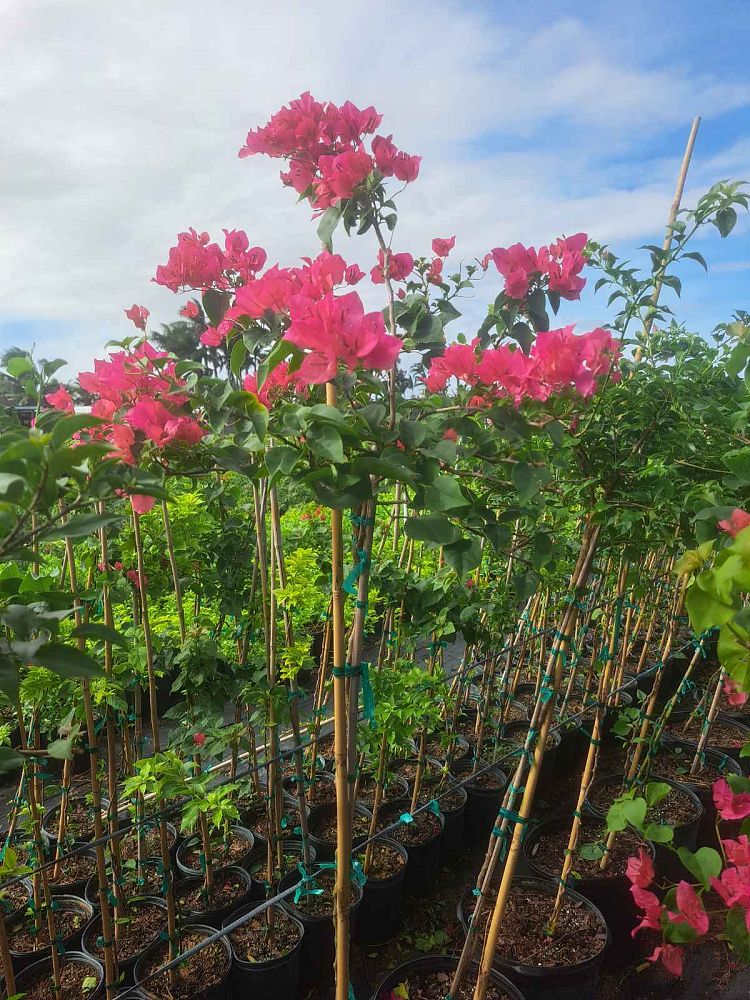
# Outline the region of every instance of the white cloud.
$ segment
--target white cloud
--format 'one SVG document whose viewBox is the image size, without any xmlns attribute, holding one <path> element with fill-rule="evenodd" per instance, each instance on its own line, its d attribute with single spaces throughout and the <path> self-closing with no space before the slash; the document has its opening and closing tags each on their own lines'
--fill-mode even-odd
<svg viewBox="0 0 750 1000">
<path fill-rule="evenodd" d="M 688 122 L 696 108 L 715 115 L 750 101 L 750 87 L 693 76 L 686 68 L 639 66 L 578 20 L 565 17 L 534 30 L 507 22 L 501 13 L 453 2 L 303 2 L 124 0 L 116 5 L 83 0 L 4 0 L 1 52 L 4 135 L 0 211 L 1 318 L 55 320 L 63 338 L 40 327 L 39 352 L 64 354 L 83 365 L 106 339 L 130 332 L 121 310 L 135 301 L 147 305 L 157 322 L 175 318 L 175 298 L 148 281 L 178 232 L 191 224 L 220 236 L 220 227 L 242 227 L 276 259 L 289 262 L 317 248 L 308 210 L 277 182 L 277 165 L 262 158 L 240 161 L 235 156 L 247 130 L 304 88 L 323 98 L 375 105 L 385 114 L 384 127 L 404 149 L 424 154 L 422 176 L 404 196 L 396 247 L 424 253 L 432 236 L 459 233 L 459 248 L 469 256 L 517 239 L 533 241 L 584 228 L 604 241 L 635 238 L 660 232 L 680 155 L 648 161 L 639 176 L 607 156 L 623 157 L 660 129 Z M 713 168 L 750 163 L 750 148 L 741 144 L 714 159 Z M 364 264 L 373 251 L 367 242 L 348 251 Z"/>
</svg>

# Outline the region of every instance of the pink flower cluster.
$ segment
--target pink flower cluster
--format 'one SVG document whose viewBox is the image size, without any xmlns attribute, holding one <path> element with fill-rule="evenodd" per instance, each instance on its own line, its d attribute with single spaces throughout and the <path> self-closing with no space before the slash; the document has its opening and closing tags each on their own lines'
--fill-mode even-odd
<svg viewBox="0 0 750 1000">
<path fill-rule="evenodd" d="M 609 373 L 619 357 L 619 347 L 609 332 L 599 328 L 580 335 L 575 335 L 571 326 L 538 334 L 529 354 L 504 344 L 478 352 L 476 340 L 470 345 L 452 344 L 432 362 L 424 382 L 430 392 L 442 392 L 451 376 L 479 390 L 485 390 L 492 396 L 512 398 L 516 407 L 525 399 L 543 401 L 572 387 L 581 397 L 588 398 L 594 393 L 598 380 Z M 615 369 L 610 375 L 616 382 L 621 374 Z"/>
<path fill-rule="evenodd" d="M 341 364 L 346 370 L 391 368 L 401 349 L 401 340 L 387 333 L 381 312 L 365 313 L 361 299 L 355 291 L 336 297 L 333 290 L 343 285 L 353 286 L 365 276 L 357 264 L 350 265 L 339 255 L 324 251 L 314 259 L 304 258 L 302 267 L 284 268 L 275 265 L 237 290 L 234 302 L 217 328 L 208 328 L 200 338 L 207 346 L 218 346 L 242 318 L 262 319 L 268 312 L 288 317 L 289 323 L 284 339 L 306 352 L 299 370 L 290 376 L 287 369 L 275 370 L 261 391 L 260 398 L 265 405 L 285 389 L 322 383 L 332 378 Z M 246 378 L 246 387 L 257 385 L 254 375 Z"/>
<path fill-rule="evenodd" d="M 559 239 L 549 245 L 536 249 L 518 243 L 506 248 L 494 248 L 489 255 L 505 281 L 505 293 L 509 298 L 522 300 L 527 296 L 532 281 L 540 282 L 546 277 L 546 288 L 566 299 L 575 300 L 579 298 L 586 281 L 579 275 L 586 262 L 583 251 L 588 239 L 587 234 L 579 233 L 573 236 Z"/>
<path fill-rule="evenodd" d="M 95 397 L 91 409 L 92 415 L 104 421 L 89 432 L 93 438 L 108 441 L 112 446 L 112 456 L 128 464 L 135 464 L 138 451 L 147 440 L 160 449 L 169 446 L 198 444 L 206 431 L 187 409 L 189 398 L 183 390 L 184 382 L 175 375 L 175 363 L 166 352 L 160 352 L 145 341 L 132 350 L 112 353 L 107 360 L 95 360 L 93 372 L 80 372 L 78 379 L 81 388 Z M 132 496 L 134 509 L 144 512 L 153 506 L 153 497 Z"/>
<path fill-rule="evenodd" d="M 636 905 L 642 912 L 641 923 L 631 932 L 634 937 L 642 929 L 653 929 L 661 932 L 666 924 L 688 924 L 698 936 L 705 935 L 709 928 L 709 919 L 700 898 L 691 884 L 683 880 L 677 885 L 675 895 L 677 911 L 670 911 L 649 888 L 655 877 L 653 862 L 644 848 L 640 848 L 638 856 L 628 859 L 626 873 L 631 885 L 630 890 Z M 649 961 L 661 960 L 668 971 L 678 976 L 682 974 L 683 964 L 683 948 L 664 941 L 649 957 Z"/>
<path fill-rule="evenodd" d="M 259 247 L 251 247 L 247 234 L 240 230 L 225 230 L 224 250 L 217 243 L 211 242 L 208 232 L 198 233 L 191 227 L 187 232 L 179 233 L 177 244 L 169 250 L 167 263 L 157 267 L 154 282 L 176 292 L 182 288 L 201 289 L 213 287 L 222 289 L 232 287 L 239 282 L 248 282 L 264 267 L 267 257 L 265 250 Z"/>
<path fill-rule="evenodd" d="M 750 524 L 750 514 L 739 508 L 735 508 L 729 517 L 718 522 L 719 528 L 727 533 L 732 537 L 736 537 L 736 535 Z"/>
<path fill-rule="evenodd" d="M 386 260 L 384 252 L 381 248 L 378 253 L 378 261 L 376 266 L 371 269 L 370 276 L 373 284 L 384 284 L 386 273 L 390 280 L 398 282 L 405 280 L 414 269 L 414 259 L 410 253 L 394 253 L 388 251 L 386 270 Z"/>
<path fill-rule="evenodd" d="M 316 209 L 323 210 L 351 197 L 362 183 L 377 169 L 383 177 L 393 177 L 402 182 L 412 182 L 418 175 L 421 158 L 399 151 L 392 142 L 392 137 L 374 136 L 369 154 L 362 142 L 379 127 L 382 117 L 373 106 L 360 110 L 349 100 L 339 107 L 330 102 L 319 102 L 306 92 L 273 115 L 266 125 L 250 131 L 238 155 L 242 158 L 259 153 L 288 161 L 288 170 L 281 173 L 282 182 L 302 195 L 309 196 Z"/>
</svg>

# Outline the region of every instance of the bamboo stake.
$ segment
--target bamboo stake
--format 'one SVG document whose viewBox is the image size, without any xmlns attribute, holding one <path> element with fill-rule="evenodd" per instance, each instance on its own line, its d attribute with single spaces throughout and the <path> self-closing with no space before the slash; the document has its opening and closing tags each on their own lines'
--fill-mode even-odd
<svg viewBox="0 0 750 1000">
<path fill-rule="evenodd" d="M 164 498 L 161 504 L 165 536 L 175 595 L 181 645 L 186 642 L 186 628 L 181 586 L 175 553 L 171 523 L 167 502 Z"/>
</svg>

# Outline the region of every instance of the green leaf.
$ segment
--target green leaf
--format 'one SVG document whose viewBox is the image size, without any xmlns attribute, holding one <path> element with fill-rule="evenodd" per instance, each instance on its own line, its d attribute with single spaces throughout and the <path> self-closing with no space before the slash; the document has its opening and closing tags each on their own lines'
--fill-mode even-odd
<svg viewBox="0 0 750 1000">
<path fill-rule="evenodd" d="M 678 847 L 679 858 L 685 868 L 695 876 L 696 880 L 701 882 L 706 889 L 710 889 L 710 878 L 719 876 L 722 868 L 722 858 L 715 849 L 707 847 L 700 847 L 695 853 L 684 847 Z"/>
<path fill-rule="evenodd" d="M 120 633 L 115 629 L 99 623 L 88 623 L 75 627 L 70 634 L 72 639 L 80 636 L 110 643 L 124 647 L 128 646 L 128 640 Z"/>
<path fill-rule="evenodd" d="M 312 451 L 319 456 L 334 463 L 343 463 L 345 459 L 341 435 L 336 428 L 328 424 L 318 423 L 308 435 L 308 443 Z"/>
<path fill-rule="evenodd" d="M 68 737 L 52 741 L 47 748 L 50 757 L 61 760 L 72 759 L 72 749 L 73 741 L 72 737 Z"/>
<path fill-rule="evenodd" d="M 672 786 L 664 782 L 653 781 L 647 784 L 645 788 L 645 796 L 648 807 L 652 808 L 667 797 L 672 790 Z"/>
<path fill-rule="evenodd" d="M 301 458 L 301 453 L 296 449 L 290 446 L 275 446 L 268 449 L 265 456 L 265 462 L 271 484 L 282 476 L 288 476 L 293 470 Z"/>
<path fill-rule="evenodd" d="M 470 502 L 464 495 L 457 480 L 451 476 L 441 475 L 425 489 L 425 503 L 432 511 L 449 512 L 464 510 L 470 506 Z"/>
<path fill-rule="evenodd" d="M 0 499 L 5 502 L 14 503 L 18 502 L 22 497 L 26 487 L 26 482 L 22 476 L 0 471 Z"/>
<path fill-rule="evenodd" d="M 48 643 L 39 650 L 34 657 L 34 664 L 52 671 L 63 677 L 69 678 L 80 677 L 97 677 L 102 675 L 102 669 L 99 663 L 93 658 L 71 646 L 60 643 Z"/>
<path fill-rule="evenodd" d="M 291 358 L 290 370 L 297 368 L 303 357 L 303 352 L 293 344 L 282 338 L 274 346 L 258 368 L 257 375 L 257 384 L 259 392 L 272 371 L 281 363 Z"/>
<path fill-rule="evenodd" d="M 238 338 L 233 345 L 230 356 L 230 370 L 233 375 L 238 376 L 242 372 L 248 353 L 242 338 Z"/>
<path fill-rule="evenodd" d="M 15 356 L 9 359 L 5 367 L 6 371 L 14 378 L 18 379 L 34 371 L 34 366 L 31 358 L 27 355 Z"/>
<path fill-rule="evenodd" d="M 462 580 L 481 563 L 481 547 L 479 539 L 473 538 L 461 538 L 455 542 L 445 546 L 443 552 L 446 563 L 457 573 L 458 577 Z"/>
<path fill-rule="evenodd" d="M 24 759 L 22 755 L 17 753 L 9 747 L 0 747 L 0 773 L 5 773 L 15 769 L 21 765 Z"/>
<path fill-rule="evenodd" d="M 202 301 L 203 309 L 212 326 L 217 327 L 221 322 L 228 307 L 229 307 L 231 299 L 229 294 L 212 288 L 205 290 L 202 296 Z"/>
<path fill-rule="evenodd" d="M 57 539 L 69 538 L 74 539 L 84 537 L 93 533 L 102 527 L 110 525 L 122 519 L 117 514 L 76 514 L 65 523 L 44 532 L 43 536 L 46 541 Z"/>
<path fill-rule="evenodd" d="M 86 428 L 98 426 L 104 421 L 90 414 L 71 414 L 61 416 L 56 421 L 51 433 L 51 444 L 56 448 L 60 447 L 65 441 L 71 438 L 73 434 Z"/>
<path fill-rule="evenodd" d="M 332 237 L 334 232 L 337 227 L 342 216 L 342 211 L 341 207 L 337 205 L 328 208 L 323 214 L 317 228 L 317 236 L 330 252 L 332 252 Z"/>
<path fill-rule="evenodd" d="M 461 532 L 449 519 L 439 514 L 428 514 L 426 515 L 408 517 L 405 523 L 404 530 L 407 537 L 436 545 L 449 545 L 461 539 Z"/>
<path fill-rule="evenodd" d="M 734 208 L 730 207 L 726 207 L 717 212 L 714 222 L 722 238 L 726 238 L 731 232 L 737 221 L 737 214 Z"/>
<path fill-rule="evenodd" d="M 519 462 L 513 466 L 511 477 L 521 499 L 525 501 L 530 500 L 551 478 L 551 474 L 546 468 L 533 466 L 523 462 Z"/>
<path fill-rule="evenodd" d="M 725 928 L 726 938 L 729 942 L 733 950 L 739 957 L 742 962 L 746 964 L 750 963 L 750 933 L 747 928 L 744 910 L 741 906 L 734 906 L 727 912 Z"/>
<path fill-rule="evenodd" d="M 646 839 L 656 843 L 668 843 L 672 841 L 674 833 L 673 829 L 669 826 L 665 824 L 652 823 L 648 823 L 645 827 L 643 832 Z"/>
</svg>

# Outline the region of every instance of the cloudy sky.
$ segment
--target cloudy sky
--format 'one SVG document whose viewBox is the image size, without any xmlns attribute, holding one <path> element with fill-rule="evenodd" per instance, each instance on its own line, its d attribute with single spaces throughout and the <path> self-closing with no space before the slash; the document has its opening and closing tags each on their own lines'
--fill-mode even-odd
<svg viewBox="0 0 750 1000">
<path fill-rule="evenodd" d="M 320 98 L 375 106 L 385 115 L 381 129 L 403 149 L 423 156 L 421 177 L 402 197 L 395 249 L 426 253 L 432 236 L 458 235 L 457 251 L 468 258 L 516 241 L 541 242 L 582 230 L 630 258 L 643 242 L 660 242 L 691 118 L 704 116 L 688 185 L 687 204 L 719 178 L 750 178 L 750 80 L 746 0 L 632 0 L 628 3 L 404 0 L 178 0 L 0 0 L 0 100 L 3 122 L 0 173 L 0 349 L 13 344 L 69 359 L 75 371 L 88 366 L 107 340 L 133 332 L 122 311 L 134 301 L 149 307 L 155 324 L 175 318 L 181 301 L 148 281 L 180 231 L 191 225 L 221 237 L 221 227 L 242 228 L 276 260 L 289 264 L 317 249 L 309 210 L 278 183 L 278 163 L 261 157 L 236 158 L 247 131 L 305 89 Z M 692 329 L 707 332 L 736 308 L 749 307 L 750 227 L 744 218 L 728 242 L 711 237 L 700 247 L 713 266 L 707 279 L 695 268 L 678 311 Z M 588 297 L 564 315 L 585 325 L 606 322 L 605 299 Z M 373 264 L 374 248 L 367 238 L 336 248 L 364 266 Z"/>
</svg>

